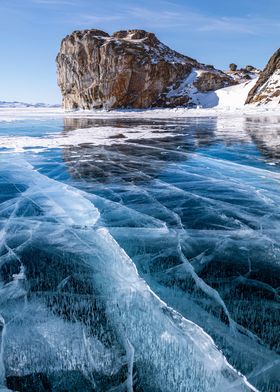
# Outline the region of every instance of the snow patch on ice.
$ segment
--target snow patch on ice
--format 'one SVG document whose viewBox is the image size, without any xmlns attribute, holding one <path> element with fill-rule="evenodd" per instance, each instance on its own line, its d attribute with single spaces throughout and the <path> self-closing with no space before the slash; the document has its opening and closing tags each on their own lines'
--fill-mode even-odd
<svg viewBox="0 0 280 392">
<path fill-rule="evenodd" d="M 129 128 L 105 127 L 92 127 L 94 128 L 77 129 L 67 133 L 47 135 L 41 138 L 37 137 L 23 136 L 12 136 L 8 137 L 4 136 L 0 136 L 0 149 L 3 149 L 3 152 L 12 150 L 16 152 L 22 152 L 26 150 L 31 149 L 36 152 L 39 152 L 46 148 L 61 148 L 67 146 L 75 146 L 83 144 L 100 145 L 109 145 L 122 143 L 142 139 L 154 139 L 166 137 L 173 137 L 178 135 L 171 132 L 162 132 L 162 130 L 155 128 L 145 128 L 141 127 Z"/>
</svg>

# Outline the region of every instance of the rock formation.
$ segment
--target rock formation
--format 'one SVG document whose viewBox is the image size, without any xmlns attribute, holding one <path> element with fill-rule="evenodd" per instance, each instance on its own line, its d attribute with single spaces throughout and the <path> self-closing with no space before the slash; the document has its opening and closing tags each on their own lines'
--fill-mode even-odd
<svg viewBox="0 0 280 392">
<path fill-rule="evenodd" d="M 265 104 L 274 104 L 278 105 L 280 102 L 280 48 L 273 54 L 263 72 L 261 72 L 260 76 L 256 84 L 253 88 L 249 93 L 246 103 L 249 104 L 253 103 L 258 105 Z"/>
<path fill-rule="evenodd" d="M 63 97 L 63 105 L 65 109 L 71 109 L 80 108 L 84 109 L 101 108 L 109 109 L 120 108 L 137 108 L 187 106 L 197 102 L 197 97 L 193 102 L 193 96 L 199 92 L 208 92 L 237 83 L 232 78 L 221 71 L 216 70 L 211 66 L 206 66 L 191 58 L 174 51 L 159 41 L 154 34 L 141 30 L 118 31 L 111 36 L 105 32 L 98 30 L 74 31 L 63 39 L 60 51 L 57 57 L 58 81 Z"/>
<path fill-rule="evenodd" d="M 205 92 L 214 91 L 227 86 L 235 84 L 232 79 L 229 79 L 228 75 L 211 71 L 212 70 L 205 70 L 199 74 L 193 84 L 200 92 Z"/>
<path fill-rule="evenodd" d="M 258 78 L 261 72 L 260 70 L 250 65 L 248 65 L 243 68 L 232 70 L 230 69 L 225 73 L 235 80 L 238 84 L 247 82 L 253 79 Z M 230 66 L 232 65 L 234 64 L 230 64 Z"/>
</svg>

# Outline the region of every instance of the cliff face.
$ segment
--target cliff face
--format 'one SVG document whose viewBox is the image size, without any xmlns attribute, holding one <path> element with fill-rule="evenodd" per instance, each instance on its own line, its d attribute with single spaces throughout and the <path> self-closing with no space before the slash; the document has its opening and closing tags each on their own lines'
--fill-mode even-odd
<svg viewBox="0 0 280 392">
<path fill-rule="evenodd" d="M 58 81 L 63 97 L 63 106 L 67 109 L 80 108 L 84 109 L 101 108 L 111 109 L 116 108 L 145 108 L 159 106 L 165 107 L 184 106 L 192 103 L 192 94 L 198 92 L 212 91 L 235 83 L 232 78 L 222 72 L 201 64 L 195 60 L 172 50 L 158 40 L 154 34 L 139 30 L 120 31 L 111 35 L 99 30 L 74 31 L 63 39 L 60 51 L 57 57 Z"/>
<path fill-rule="evenodd" d="M 263 72 L 261 72 L 260 76 L 254 88 L 250 91 L 246 102 L 247 104 L 252 103 L 260 105 L 263 104 L 280 104 L 280 48 L 273 54 Z"/>
</svg>

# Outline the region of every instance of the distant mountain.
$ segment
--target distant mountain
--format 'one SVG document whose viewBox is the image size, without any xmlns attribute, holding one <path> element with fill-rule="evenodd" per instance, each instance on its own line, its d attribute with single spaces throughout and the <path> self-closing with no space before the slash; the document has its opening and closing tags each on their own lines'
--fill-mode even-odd
<svg viewBox="0 0 280 392">
<path fill-rule="evenodd" d="M 62 106 L 60 104 L 56 104 L 52 105 L 53 104 L 37 103 L 34 104 L 15 101 L 12 102 L 0 101 L 0 108 L 26 108 L 30 107 L 31 108 L 54 108 Z"/>
</svg>

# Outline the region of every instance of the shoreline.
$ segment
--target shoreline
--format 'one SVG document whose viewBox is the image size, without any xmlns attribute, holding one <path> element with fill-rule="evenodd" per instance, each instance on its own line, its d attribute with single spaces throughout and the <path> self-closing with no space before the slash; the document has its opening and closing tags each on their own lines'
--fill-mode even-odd
<svg viewBox="0 0 280 392">
<path fill-rule="evenodd" d="M 181 118 L 208 117 L 220 117 L 253 116 L 280 116 L 280 108 L 259 106 L 247 106 L 249 107 L 235 108 L 200 108 L 196 109 L 180 108 L 173 108 L 131 109 L 119 109 L 107 111 L 105 110 L 65 110 L 61 108 L 32 108 L 28 107 L 18 108 L 0 108 L 0 122 L 11 122 L 35 117 L 58 118 L 70 117 L 77 118 L 75 117 L 97 118 L 152 118 L 160 119 Z"/>
</svg>

